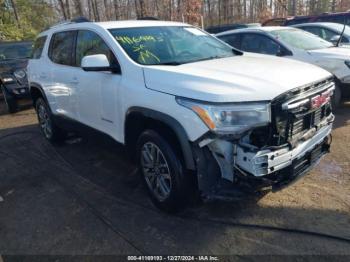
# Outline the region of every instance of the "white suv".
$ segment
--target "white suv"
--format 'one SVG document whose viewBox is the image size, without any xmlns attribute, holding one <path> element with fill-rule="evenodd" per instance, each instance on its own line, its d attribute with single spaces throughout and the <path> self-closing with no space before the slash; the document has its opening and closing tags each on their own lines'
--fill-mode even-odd
<svg viewBox="0 0 350 262">
<path fill-rule="evenodd" d="M 28 74 L 31 94 L 43 133 L 48 140 L 55 142 L 64 138 L 65 130 L 73 126 L 62 124 L 75 122 L 103 132 L 124 145 L 137 161 L 153 202 L 162 209 L 172 211 L 181 208 L 194 191 L 203 197 L 213 199 L 230 197 L 239 191 L 250 192 L 266 188 L 278 189 L 310 170 L 329 149 L 332 124 L 334 118 L 329 101 L 334 89 L 331 73 L 315 66 L 281 58 L 252 54 L 241 53 L 212 36 L 188 24 L 156 21 L 121 21 L 96 23 L 89 22 L 60 24 L 38 35 L 35 53 L 42 53 L 29 61 Z"/>
</svg>

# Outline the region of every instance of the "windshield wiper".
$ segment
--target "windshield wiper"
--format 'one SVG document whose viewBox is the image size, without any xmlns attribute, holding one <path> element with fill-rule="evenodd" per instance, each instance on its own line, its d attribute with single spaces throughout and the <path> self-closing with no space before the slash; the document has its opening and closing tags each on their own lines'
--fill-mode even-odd
<svg viewBox="0 0 350 262">
<path fill-rule="evenodd" d="M 151 66 L 162 65 L 166 65 L 175 66 L 184 64 L 179 62 L 173 61 L 171 62 L 158 63 L 152 64 L 144 64 L 147 66 Z"/>
<path fill-rule="evenodd" d="M 210 57 L 204 58 L 196 60 L 185 62 L 184 61 L 184 65 L 186 62 L 186 64 L 190 63 L 194 63 L 203 61 L 210 60 L 225 58 L 230 57 L 228 56 L 212 56 Z"/>
</svg>

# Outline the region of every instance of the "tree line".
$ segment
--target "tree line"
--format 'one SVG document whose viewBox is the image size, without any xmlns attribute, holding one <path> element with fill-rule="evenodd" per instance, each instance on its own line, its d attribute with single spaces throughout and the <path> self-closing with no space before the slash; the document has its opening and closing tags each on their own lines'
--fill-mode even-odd
<svg viewBox="0 0 350 262">
<path fill-rule="evenodd" d="M 33 39 L 38 32 L 55 23 L 62 20 L 68 20 L 77 17 L 83 16 L 93 21 L 123 20 L 134 19 L 144 17 L 154 17 L 164 20 L 180 21 L 200 26 L 203 24 L 205 27 L 213 25 L 236 23 L 251 23 L 262 22 L 269 18 L 299 15 L 306 15 L 319 14 L 327 12 L 335 12 L 346 11 L 350 9 L 350 0 L 0 0 L 0 40 L 12 40 Z"/>
</svg>

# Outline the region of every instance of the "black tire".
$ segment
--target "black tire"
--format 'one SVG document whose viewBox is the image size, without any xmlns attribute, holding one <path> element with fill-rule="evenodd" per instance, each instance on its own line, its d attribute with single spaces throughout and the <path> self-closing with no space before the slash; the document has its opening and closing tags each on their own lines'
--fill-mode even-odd
<svg viewBox="0 0 350 262">
<path fill-rule="evenodd" d="M 47 104 L 46 103 L 43 98 L 39 98 L 36 100 L 35 107 L 38 118 L 39 126 L 43 134 L 47 140 L 53 143 L 60 143 L 64 140 L 65 136 L 65 132 L 61 129 L 54 123 L 51 111 Z"/>
<path fill-rule="evenodd" d="M 14 113 L 16 112 L 18 107 L 15 98 L 9 94 L 7 90 L 3 87 L 5 86 L 1 86 L 1 90 L 3 95 L 3 98 L 5 103 L 6 109 L 8 113 Z"/>
<path fill-rule="evenodd" d="M 171 145 L 171 144 L 156 132 L 152 130 L 146 130 L 140 136 L 137 143 L 137 154 L 141 176 L 152 201 L 159 209 L 171 213 L 177 212 L 185 207 L 190 196 L 191 181 L 189 174 L 187 174 L 182 163 L 181 157 Z M 163 191 L 161 190 L 153 190 L 150 185 L 151 181 L 149 172 L 153 168 L 145 168 L 145 157 L 143 154 L 148 146 L 152 148 L 153 144 L 157 147 L 161 153 L 158 158 L 159 167 L 158 168 L 154 166 L 154 170 L 158 169 L 158 174 L 156 174 L 152 184 L 163 184 L 161 181 L 170 186 L 168 195 L 161 198 L 158 195 L 157 191 Z M 170 177 L 170 183 L 164 181 L 168 178 L 163 178 L 161 173 L 165 173 L 166 169 L 170 172 L 166 175 Z M 164 163 L 168 165 L 168 169 L 164 168 Z M 162 161 L 162 156 L 165 161 Z"/>
</svg>

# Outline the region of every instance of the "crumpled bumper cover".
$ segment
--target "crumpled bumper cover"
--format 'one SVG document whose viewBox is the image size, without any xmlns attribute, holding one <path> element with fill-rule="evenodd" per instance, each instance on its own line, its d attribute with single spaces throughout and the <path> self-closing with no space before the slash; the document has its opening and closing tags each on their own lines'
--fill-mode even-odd
<svg viewBox="0 0 350 262">
<path fill-rule="evenodd" d="M 257 177 L 268 175 L 278 171 L 292 164 L 296 160 L 304 157 L 305 155 L 324 142 L 331 133 L 332 129 L 332 123 L 320 129 L 312 138 L 299 144 L 298 146 L 291 150 L 287 147 L 279 150 L 273 151 L 268 150 L 264 151 L 254 152 L 248 152 L 243 148 L 239 146 L 237 148 L 236 166 L 244 171 Z"/>
<path fill-rule="evenodd" d="M 312 170 L 317 165 L 324 155 L 328 153 L 331 145 L 331 136 L 332 124 L 324 127 L 312 138 L 300 144 L 295 148 L 293 150 L 283 149 L 272 152 L 245 153 L 241 152 L 237 154 L 238 160 L 236 163 L 236 167 L 241 178 L 245 179 L 254 189 L 271 189 L 274 191 L 278 190 L 294 182 Z M 261 174 L 262 167 L 266 170 L 266 174 Z M 262 158 L 266 159 L 266 163 L 261 160 L 256 161 L 256 159 L 262 159 Z"/>
</svg>

